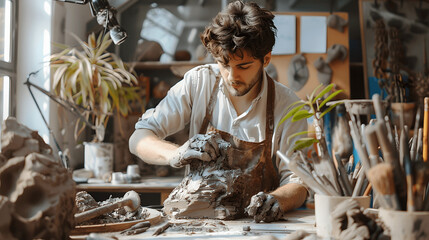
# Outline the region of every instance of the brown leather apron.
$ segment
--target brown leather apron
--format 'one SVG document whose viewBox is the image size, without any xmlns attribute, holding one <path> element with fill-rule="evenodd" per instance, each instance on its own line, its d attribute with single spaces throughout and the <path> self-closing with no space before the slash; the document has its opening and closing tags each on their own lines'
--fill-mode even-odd
<svg viewBox="0 0 429 240">
<path fill-rule="evenodd" d="M 275 92 L 273 80 L 267 75 L 268 85 L 268 93 L 266 113 L 266 119 L 265 140 L 261 142 L 248 142 L 239 139 L 226 132 L 214 128 L 210 122 L 215 104 L 217 99 L 217 93 L 219 89 L 220 80 L 220 76 L 216 73 L 216 82 L 212 91 L 210 99 L 206 110 L 206 114 L 200 129 L 200 134 L 203 134 L 212 131 L 218 132 L 224 140 L 230 143 L 232 148 L 230 152 L 233 154 L 232 161 L 228 162 L 232 169 L 236 169 L 240 168 L 245 174 L 243 194 L 244 205 L 247 206 L 251 197 L 261 191 L 268 192 L 276 189 L 279 185 L 279 175 L 274 167 L 271 155 L 272 147 L 272 139 L 274 127 L 274 106 Z"/>
</svg>

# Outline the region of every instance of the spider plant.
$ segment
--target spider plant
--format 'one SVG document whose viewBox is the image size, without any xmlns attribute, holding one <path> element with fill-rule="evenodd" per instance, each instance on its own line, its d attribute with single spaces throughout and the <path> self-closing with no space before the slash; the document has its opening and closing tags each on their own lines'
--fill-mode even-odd
<svg viewBox="0 0 429 240">
<path fill-rule="evenodd" d="M 306 100 L 300 100 L 290 104 L 287 110 L 288 113 L 282 118 L 278 125 L 282 124 L 285 121 L 290 118 L 292 118 L 291 122 L 294 122 L 313 117 L 314 121 L 316 138 L 310 137 L 305 137 L 298 139 L 292 147 L 290 151 L 294 151 L 303 149 L 312 145 L 315 143 L 319 143 L 323 134 L 323 127 L 320 123 L 324 115 L 325 115 L 342 102 L 338 102 L 326 108 L 326 104 L 336 96 L 344 90 L 338 90 L 330 93 L 334 86 L 333 84 L 327 85 L 324 89 L 320 90 L 323 85 L 319 84 L 313 91 L 309 97 L 308 95 Z M 290 135 L 287 140 L 288 143 L 295 137 L 303 135 L 307 135 L 314 132 L 307 131 L 303 131 Z"/>
<path fill-rule="evenodd" d="M 109 117 L 116 111 L 118 115 L 127 116 L 131 110 L 130 101 L 138 100 L 137 89 L 137 80 L 133 72 L 129 71 L 127 67 L 117 55 L 106 51 L 112 41 L 107 33 L 103 36 L 102 32 L 97 38 L 93 32 L 88 37 L 88 42 L 81 41 L 77 36 L 73 35 L 82 47 L 83 51 L 67 46 L 64 50 L 59 53 L 51 55 L 50 60 L 50 64 L 52 79 L 52 88 L 55 94 L 62 99 L 79 107 L 80 113 L 88 123 L 92 123 L 96 128 L 96 137 L 92 141 L 102 141 L 104 137 L 104 130 L 107 124 Z M 76 139 L 86 126 L 85 122 L 78 119 L 75 126 L 75 137 Z M 101 135 L 97 132 L 101 128 Z"/>
</svg>

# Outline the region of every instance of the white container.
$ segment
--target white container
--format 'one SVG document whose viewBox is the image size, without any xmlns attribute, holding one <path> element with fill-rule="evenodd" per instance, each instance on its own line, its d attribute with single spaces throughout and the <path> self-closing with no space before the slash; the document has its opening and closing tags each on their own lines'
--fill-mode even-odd
<svg viewBox="0 0 429 240">
<path fill-rule="evenodd" d="M 400 211 L 390 210 L 379 208 L 379 217 L 383 222 L 388 229 L 391 236 L 391 240 L 406 240 L 425 239 L 429 239 L 429 211 L 418 211 L 414 212 Z"/>
<path fill-rule="evenodd" d="M 93 171 L 95 178 L 101 178 L 105 173 L 109 172 L 113 172 L 113 168 L 114 158 L 113 151 L 114 147 L 112 143 L 101 143 L 85 142 L 84 145 L 85 146 L 84 153 L 84 167 L 85 169 Z"/>
<path fill-rule="evenodd" d="M 356 197 L 344 196 L 331 196 L 315 194 L 315 210 L 316 228 L 317 236 L 329 239 L 332 235 L 332 223 L 331 214 L 340 203 L 349 199 L 353 199 L 357 201 L 361 207 L 369 208 L 370 204 L 370 196 L 360 196 Z"/>
<path fill-rule="evenodd" d="M 138 165 L 128 165 L 127 168 L 127 175 L 133 176 L 137 176 L 135 175 L 139 176 L 140 174 L 140 170 Z"/>
</svg>

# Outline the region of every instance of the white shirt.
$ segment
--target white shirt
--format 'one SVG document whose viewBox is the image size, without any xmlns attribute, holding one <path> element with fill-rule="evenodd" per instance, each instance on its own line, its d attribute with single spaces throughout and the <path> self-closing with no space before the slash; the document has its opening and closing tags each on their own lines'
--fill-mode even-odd
<svg viewBox="0 0 429 240">
<path fill-rule="evenodd" d="M 209 64 L 193 68 L 185 74 L 184 79 L 173 86 L 169 91 L 167 95 L 155 108 L 149 109 L 144 113 L 135 126 L 136 130 L 142 128 L 152 130 L 159 138 L 164 138 L 181 130 L 189 123 L 190 125 L 189 136 L 193 136 L 198 133 L 203 121 L 214 84 L 216 80 L 215 75 L 209 70 L 210 66 L 215 73 L 220 73 L 217 64 Z M 242 140 L 250 142 L 260 142 L 265 140 L 265 129 L 268 85 L 266 75 L 264 74 L 261 91 L 257 97 L 253 100 L 251 105 L 245 112 L 238 116 L 236 111 L 229 98 L 228 92 L 221 78 L 216 104 L 213 110 L 213 116 L 211 120 L 211 124 L 218 129 L 231 134 Z M 269 106 L 274 108 L 274 130 L 272 142 L 272 156 L 276 156 L 276 165 L 279 172 L 280 180 L 280 185 L 292 182 L 302 183 L 300 179 L 292 172 L 287 168 L 286 163 L 279 158 L 275 154 L 278 149 L 285 154 L 289 148 L 294 142 L 293 140 L 287 145 L 287 137 L 295 133 L 307 130 L 307 124 L 304 120 L 292 123 L 290 118 L 279 126 L 277 126 L 279 122 L 285 114 L 289 105 L 299 100 L 295 93 L 290 89 L 278 82 L 274 81 L 275 85 L 275 95 L 274 106 Z"/>
</svg>

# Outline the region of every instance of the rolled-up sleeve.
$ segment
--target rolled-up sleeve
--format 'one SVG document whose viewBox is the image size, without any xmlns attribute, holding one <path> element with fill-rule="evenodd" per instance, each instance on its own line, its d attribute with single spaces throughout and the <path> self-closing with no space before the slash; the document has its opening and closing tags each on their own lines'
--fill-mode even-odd
<svg viewBox="0 0 429 240">
<path fill-rule="evenodd" d="M 188 72 L 184 77 L 184 79 L 171 87 L 166 96 L 155 108 L 148 109 L 141 117 L 135 125 L 135 129 L 148 129 L 154 132 L 158 137 L 163 138 L 182 130 L 189 121 L 191 115 L 192 105 L 192 86 L 194 83 L 194 76 L 193 72 Z"/>
</svg>

